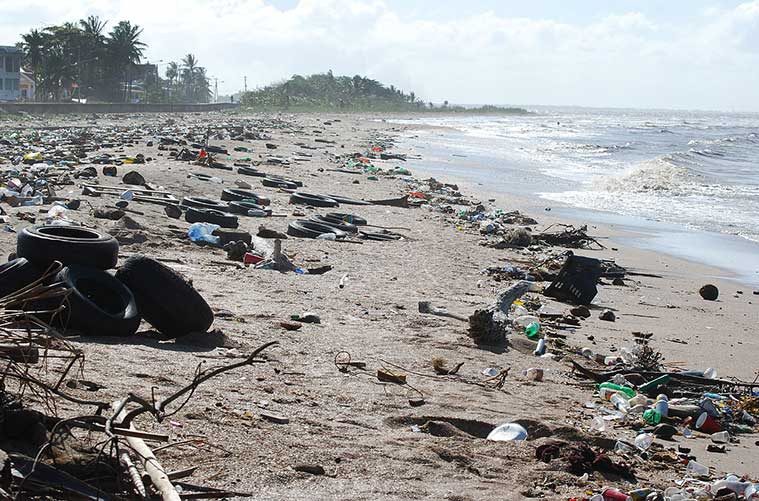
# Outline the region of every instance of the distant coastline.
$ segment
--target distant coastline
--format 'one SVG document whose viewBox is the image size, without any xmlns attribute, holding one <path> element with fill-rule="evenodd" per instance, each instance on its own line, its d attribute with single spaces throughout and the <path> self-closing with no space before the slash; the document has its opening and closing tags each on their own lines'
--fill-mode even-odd
<svg viewBox="0 0 759 501">
<path fill-rule="evenodd" d="M 406 92 L 391 85 L 386 85 L 370 78 L 359 76 L 336 76 L 330 72 L 305 76 L 295 75 L 288 80 L 243 93 L 240 97 L 240 103 L 247 111 L 294 112 L 378 112 L 382 113 L 405 112 L 430 112 L 464 114 L 513 115 L 528 115 L 533 113 L 523 108 L 486 105 L 471 107 L 449 104 L 447 100 L 440 104 L 425 101 L 412 92 Z"/>
</svg>

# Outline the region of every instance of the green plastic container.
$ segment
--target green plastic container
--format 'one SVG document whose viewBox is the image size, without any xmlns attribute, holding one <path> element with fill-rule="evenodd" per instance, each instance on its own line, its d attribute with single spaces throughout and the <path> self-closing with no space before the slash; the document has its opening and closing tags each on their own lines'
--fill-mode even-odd
<svg viewBox="0 0 759 501">
<path fill-rule="evenodd" d="M 532 322 L 525 327 L 525 333 L 528 338 L 532 340 L 537 339 L 539 335 L 540 328 L 540 324 L 537 322 Z"/>
</svg>

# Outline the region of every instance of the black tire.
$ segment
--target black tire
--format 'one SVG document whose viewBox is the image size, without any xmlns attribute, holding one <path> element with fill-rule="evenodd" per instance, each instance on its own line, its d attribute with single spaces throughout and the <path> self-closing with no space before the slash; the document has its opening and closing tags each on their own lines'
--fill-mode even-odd
<svg viewBox="0 0 759 501">
<path fill-rule="evenodd" d="M 265 177 L 269 176 L 266 173 L 259 171 L 254 168 L 250 167 L 239 167 L 237 171 L 238 174 L 256 177 Z"/>
<path fill-rule="evenodd" d="M 126 260 L 116 273 L 116 278 L 122 282 L 132 291 L 143 318 L 159 331 L 170 337 L 178 337 L 194 332 L 206 332 L 213 322 L 214 316 L 210 307 L 199 293 L 178 273 L 155 260 L 139 255 L 135 255 Z"/>
<path fill-rule="evenodd" d="M 319 215 L 314 215 L 310 217 L 311 222 L 312 221 L 330 226 L 331 226 L 347 233 L 357 233 L 358 231 L 357 227 L 354 225 L 335 218 L 331 218 Z"/>
<path fill-rule="evenodd" d="M 363 239 L 377 241 L 392 241 L 399 240 L 402 236 L 398 234 L 393 233 L 389 233 L 373 232 L 359 231 L 360 235 Z"/>
<path fill-rule="evenodd" d="M 64 301 L 67 309 L 56 318 L 65 327 L 71 327 L 87 335 L 110 336 L 132 336 L 137 330 L 140 323 L 139 311 L 133 294 L 123 283 L 107 272 L 79 265 L 73 265 L 62 269 L 55 279 L 63 284 L 71 291 Z"/>
<path fill-rule="evenodd" d="M 238 217 L 218 210 L 188 207 L 185 213 L 185 220 L 190 223 L 205 222 L 218 225 L 223 228 L 236 228 L 239 226 Z"/>
<path fill-rule="evenodd" d="M 331 212 L 326 214 L 326 218 L 336 219 L 358 226 L 363 226 L 368 224 L 368 221 L 364 218 L 353 214 L 343 213 L 337 213 Z"/>
<path fill-rule="evenodd" d="M 361 205 L 359 206 L 368 205 L 372 205 L 371 203 L 363 200 L 352 199 L 347 197 L 343 197 L 338 195 L 326 195 L 330 198 L 336 201 L 341 204 L 350 205 Z"/>
<path fill-rule="evenodd" d="M 17 257 L 22 257 L 42 268 L 46 268 L 54 261 L 59 261 L 65 266 L 79 264 L 104 270 L 115 267 L 118 257 L 119 243 L 111 236 L 88 228 L 72 226 L 32 226 L 23 229 L 17 236 Z"/>
<path fill-rule="evenodd" d="M 289 224 L 288 227 L 287 234 L 291 236 L 305 238 L 316 238 L 320 235 L 326 233 L 335 233 L 338 239 L 343 238 L 348 235 L 346 233 L 334 227 L 308 220 L 298 220 Z"/>
<path fill-rule="evenodd" d="M 251 191 L 239 189 L 224 189 L 221 195 L 221 199 L 225 201 L 257 200 L 262 197 Z"/>
<path fill-rule="evenodd" d="M 181 202 L 181 206 L 206 209 L 221 210 L 225 210 L 228 206 L 222 202 L 205 198 L 199 197 L 184 197 Z"/>
<path fill-rule="evenodd" d="M 296 183 L 288 180 L 283 179 L 266 177 L 262 179 L 262 185 L 268 187 L 280 188 L 289 189 L 297 189 L 298 187 Z"/>
<path fill-rule="evenodd" d="M 289 183 L 292 183 L 297 188 L 303 187 L 305 184 L 301 181 L 296 180 L 284 177 L 285 176 L 275 175 L 270 175 L 266 176 L 270 179 L 275 180 L 285 181 Z"/>
<path fill-rule="evenodd" d="M 21 289 L 41 278 L 45 271 L 24 258 L 18 258 L 0 266 L 0 299 Z"/>
<path fill-rule="evenodd" d="M 340 203 L 326 196 L 301 192 L 297 192 L 290 195 L 290 204 L 299 204 L 308 205 L 316 207 L 338 207 Z"/>
<path fill-rule="evenodd" d="M 261 210 L 266 212 L 270 215 L 272 210 L 265 207 L 252 202 L 246 201 L 233 201 L 229 203 L 228 211 L 232 213 L 237 214 L 247 215 L 248 211 L 253 210 Z"/>
</svg>

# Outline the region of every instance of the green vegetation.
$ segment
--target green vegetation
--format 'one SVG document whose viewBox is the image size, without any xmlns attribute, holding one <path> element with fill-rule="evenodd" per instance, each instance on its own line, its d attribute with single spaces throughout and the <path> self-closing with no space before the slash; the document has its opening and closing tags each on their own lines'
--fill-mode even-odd
<svg viewBox="0 0 759 501">
<path fill-rule="evenodd" d="M 508 108 L 493 106 L 485 106 L 474 108 L 468 108 L 461 106 L 450 106 L 447 101 L 437 106 L 419 99 L 414 92 L 406 93 L 392 85 L 386 86 L 375 80 L 357 75 L 353 77 L 343 76 L 335 76 L 330 72 L 305 76 L 296 75 L 286 81 L 274 84 L 245 93 L 240 98 L 242 105 L 256 110 L 321 111 L 366 111 L 389 112 L 429 111 L 453 113 L 527 114 L 529 111 L 519 108 Z"/>
<path fill-rule="evenodd" d="M 173 76 L 168 72 L 165 80 L 160 77 L 157 64 L 140 64 L 146 45 L 140 40 L 143 30 L 127 21 L 120 21 L 105 35 L 106 21 L 102 21 L 96 16 L 91 16 L 76 23 L 68 22 L 58 26 L 52 26 L 39 30 L 34 29 L 22 36 L 22 41 L 19 45 L 24 52 L 24 68 L 32 72 L 36 87 L 35 101 L 59 101 L 65 99 L 87 99 L 91 101 L 126 102 L 134 101 L 149 102 L 208 102 L 211 96 L 210 83 L 205 71 L 191 53 L 184 57 L 181 67 L 175 63 L 169 63 L 169 69 L 173 69 Z"/>
</svg>

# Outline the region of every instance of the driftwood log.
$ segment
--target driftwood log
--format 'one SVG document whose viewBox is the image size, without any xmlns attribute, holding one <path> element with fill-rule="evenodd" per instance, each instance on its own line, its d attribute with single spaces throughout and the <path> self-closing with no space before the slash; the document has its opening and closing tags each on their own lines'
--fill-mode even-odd
<svg viewBox="0 0 759 501">
<path fill-rule="evenodd" d="M 498 293 L 495 304 L 484 309 L 477 309 L 469 318 L 469 328 L 468 335 L 479 345 L 499 346 L 505 344 L 507 334 L 510 329 L 509 310 L 514 301 L 526 293 L 531 288 L 531 282 L 522 280 L 505 290 Z"/>
</svg>

